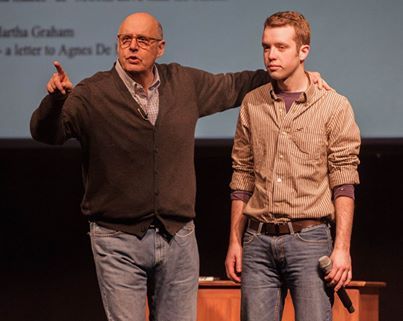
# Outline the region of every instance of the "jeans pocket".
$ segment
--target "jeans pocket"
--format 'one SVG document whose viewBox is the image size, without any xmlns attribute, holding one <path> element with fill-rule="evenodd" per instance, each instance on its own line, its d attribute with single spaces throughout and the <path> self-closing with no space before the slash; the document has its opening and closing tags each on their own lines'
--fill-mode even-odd
<svg viewBox="0 0 403 321">
<path fill-rule="evenodd" d="M 323 224 L 324 225 L 319 225 L 312 227 L 304 229 L 299 233 L 296 234 L 296 235 L 300 241 L 311 243 L 324 243 L 331 242 L 331 236 L 329 227 L 327 225 Z"/>
<path fill-rule="evenodd" d="M 90 231 L 89 233 L 91 237 L 113 237 L 122 233 L 124 232 L 114 230 L 101 226 L 94 222 L 90 222 Z"/>
<path fill-rule="evenodd" d="M 256 234 L 253 233 L 247 230 L 246 230 L 243 236 L 243 246 L 245 246 L 251 243 L 255 239 L 256 235 Z"/>
<path fill-rule="evenodd" d="M 175 234 L 174 238 L 177 243 L 181 246 L 185 246 L 186 245 L 191 241 L 193 240 L 193 236 L 195 231 L 195 226 L 193 221 L 191 221 L 187 223 Z"/>
</svg>

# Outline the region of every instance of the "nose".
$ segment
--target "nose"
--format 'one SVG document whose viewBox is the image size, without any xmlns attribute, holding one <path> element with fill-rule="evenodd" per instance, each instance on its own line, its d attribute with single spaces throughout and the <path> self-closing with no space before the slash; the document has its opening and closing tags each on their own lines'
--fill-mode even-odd
<svg viewBox="0 0 403 321">
<path fill-rule="evenodd" d="M 275 48 L 271 48 L 268 53 L 268 57 L 271 61 L 272 60 L 276 59 L 276 53 Z"/>
<path fill-rule="evenodd" d="M 137 38 L 135 37 L 133 37 L 130 44 L 129 49 L 133 51 L 139 50 L 138 49 L 139 47 L 137 42 Z"/>
</svg>

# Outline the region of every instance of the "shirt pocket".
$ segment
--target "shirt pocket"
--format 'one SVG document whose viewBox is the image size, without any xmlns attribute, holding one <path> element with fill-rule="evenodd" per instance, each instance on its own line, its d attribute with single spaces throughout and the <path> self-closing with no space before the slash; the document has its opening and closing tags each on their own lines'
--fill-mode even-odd
<svg viewBox="0 0 403 321">
<path fill-rule="evenodd" d="M 292 144 L 290 150 L 293 156 L 299 159 L 308 160 L 315 160 L 324 159 L 326 156 L 327 143 L 326 142 L 326 135 L 322 133 L 315 131 L 309 128 L 298 128 L 290 133 Z"/>
</svg>

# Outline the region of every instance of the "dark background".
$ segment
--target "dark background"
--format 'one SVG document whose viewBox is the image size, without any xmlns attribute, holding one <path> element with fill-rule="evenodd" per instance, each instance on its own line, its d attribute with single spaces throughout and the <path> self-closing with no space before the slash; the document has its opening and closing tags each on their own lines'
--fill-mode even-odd
<svg viewBox="0 0 403 321">
<path fill-rule="evenodd" d="M 79 206 L 83 190 L 81 181 L 80 148 L 74 141 L 62 147 L 51 147 L 28 140 L 0 140 L 0 205 L 1 221 L 0 246 L 1 250 L 0 263 L 0 320 L 5 321 L 105 321 L 87 234 L 88 227 L 85 219 L 80 213 Z M 363 140 L 360 170 L 361 184 L 357 190 L 356 212 L 352 241 L 353 270 L 354 280 L 379 281 L 387 282 L 387 287 L 381 290 L 380 321 L 401 321 L 403 313 L 402 299 L 403 287 L 399 274 L 403 269 L 403 255 L 401 251 L 403 243 L 403 139 L 389 139 L 384 140 Z M 231 177 L 231 161 L 230 156 L 232 140 L 198 140 L 196 144 L 195 159 L 197 175 L 197 217 L 196 222 L 201 262 L 201 275 L 225 276 L 224 263 L 229 232 L 230 206 L 228 185 Z"/>
</svg>

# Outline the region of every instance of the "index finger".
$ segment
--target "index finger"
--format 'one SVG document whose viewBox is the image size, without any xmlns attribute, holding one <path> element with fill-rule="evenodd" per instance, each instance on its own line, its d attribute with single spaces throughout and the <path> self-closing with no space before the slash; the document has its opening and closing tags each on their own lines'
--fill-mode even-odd
<svg viewBox="0 0 403 321">
<path fill-rule="evenodd" d="M 65 74 L 64 69 L 63 69 L 61 64 L 59 63 L 61 62 L 55 61 L 53 63 L 56 69 L 58 74 L 59 74 L 59 76 L 63 78 L 64 76 L 65 78 Z"/>
</svg>

